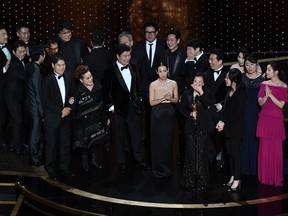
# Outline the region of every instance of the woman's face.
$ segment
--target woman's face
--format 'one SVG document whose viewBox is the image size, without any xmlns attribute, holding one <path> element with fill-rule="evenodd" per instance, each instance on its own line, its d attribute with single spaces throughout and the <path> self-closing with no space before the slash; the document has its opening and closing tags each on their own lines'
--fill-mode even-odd
<svg viewBox="0 0 288 216">
<path fill-rule="evenodd" d="M 202 86 L 203 87 L 204 86 L 204 82 L 203 77 L 199 76 L 196 76 L 193 81 L 193 84 L 198 86 Z"/>
<path fill-rule="evenodd" d="M 159 66 L 157 70 L 157 73 L 159 77 L 161 80 L 165 80 L 167 77 L 168 71 L 166 66 Z"/>
<path fill-rule="evenodd" d="M 278 76 L 278 71 L 276 70 L 275 72 L 269 63 L 267 66 L 266 74 L 266 78 L 269 79 L 270 79 L 275 76 Z"/>
<path fill-rule="evenodd" d="M 225 78 L 225 82 L 227 87 L 230 86 L 231 86 L 232 83 L 229 77 L 229 72 L 228 72 Z"/>
<path fill-rule="evenodd" d="M 244 66 L 244 56 L 242 52 L 239 52 L 238 57 L 237 56 L 238 63 L 241 67 Z"/>
<path fill-rule="evenodd" d="M 58 75 L 62 75 L 64 72 L 66 68 L 66 64 L 65 61 L 60 59 L 61 60 L 58 60 L 54 65 L 52 62 L 52 66 L 56 74 L 57 73 Z"/>
<path fill-rule="evenodd" d="M 252 74 L 256 74 L 257 72 L 257 64 L 255 63 L 253 63 L 247 60 L 246 62 L 245 60 L 245 68 L 247 72 L 247 73 Z"/>
<path fill-rule="evenodd" d="M 80 82 L 85 86 L 92 86 L 93 84 L 93 77 L 90 71 L 88 71 L 82 76 L 84 77 L 80 78 Z"/>
</svg>

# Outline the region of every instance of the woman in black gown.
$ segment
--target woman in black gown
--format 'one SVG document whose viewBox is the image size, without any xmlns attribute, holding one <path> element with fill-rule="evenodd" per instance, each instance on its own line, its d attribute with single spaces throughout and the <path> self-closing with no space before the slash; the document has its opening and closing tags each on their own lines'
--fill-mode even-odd
<svg viewBox="0 0 288 216">
<path fill-rule="evenodd" d="M 181 182 L 182 187 L 188 190 L 199 190 L 206 189 L 209 179 L 209 166 L 207 154 L 207 144 L 209 133 L 213 131 L 214 125 L 213 121 L 209 113 L 210 103 L 210 95 L 204 88 L 204 75 L 201 73 L 197 73 L 194 78 L 190 89 L 186 90 L 183 94 L 179 105 L 179 109 L 180 113 L 184 116 L 184 124 L 185 146 L 186 146 L 185 153 L 185 160 L 183 170 L 183 179 Z"/>
<path fill-rule="evenodd" d="M 178 92 L 177 83 L 173 80 L 167 78 L 168 70 L 166 65 L 160 65 L 157 69 L 157 73 L 159 78 L 150 84 L 149 93 L 149 102 L 152 107 L 151 116 L 151 152 L 152 172 L 154 176 L 158 178 L 167 177 L 172 174 L 172 153 L 174 137 L 174 132 L 176 120 L 175 111 L 173 104 L 178 102 Z"/>
<path fill-rule="evenodd" d="M 75 76 L 80 82 L 75 97 L 74 106 L 75 104 L 75 110 L 74 127 L 75 131 L 74 136 L 75 136 L 74 149 L 81 148 L 82 160 L 82 165 L 84 170 L 88 172 L 90 164 L 98 169 L 102 169 L 101 164 L 97 160 L 97 155 L 96 148 L 98 145 L 107 141 L 106 127 L 107 121 L 107 114 L 106 110 L 102 101 L 102 86 L 97 82 L 93 83 L 93 77 L 87 65 L 81 65 L 77 67 L 75 72 Z M 89 156 L 90 158 L 90 163 L 89 162 Z"/>
</svg>

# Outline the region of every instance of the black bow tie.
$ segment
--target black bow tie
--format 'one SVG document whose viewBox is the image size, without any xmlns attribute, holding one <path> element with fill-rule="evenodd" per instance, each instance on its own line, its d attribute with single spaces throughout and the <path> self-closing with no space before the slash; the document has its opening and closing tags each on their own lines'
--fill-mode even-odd
<svg viewBox="0 0 288 216">
<path fill-rule="evenodd" d="M 6 48 L 6 47 L 5 43 L 1 48 L 2 49 Z"/>
<path fill-rule="evenodd" d="M 128 68 L 130 66 L 128 65 L 121 67 L 121 71 Z"/>
<path fill-rule="evenodd" d="M 64 75 L 65 74 L 59 75 L 55 74 L 55 76 L 59 79 L 61 79 Z"/>
<path fill-rule="evenodd" d="M 220 70 L 216 71 L 214 71 L 214 73 L 217 73 L 218 76 L 221 71 L 222 70 Z"/>
</svg>

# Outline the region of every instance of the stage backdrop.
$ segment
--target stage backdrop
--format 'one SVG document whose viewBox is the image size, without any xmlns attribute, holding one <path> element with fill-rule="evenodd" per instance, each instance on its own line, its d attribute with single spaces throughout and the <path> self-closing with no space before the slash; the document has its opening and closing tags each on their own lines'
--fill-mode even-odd
<svg viewBox="0 0 288 216">
<path fill-rule="evenodd" d="M 111 48 L 117 43 L 116 39 L 118 34 L 124 30 L 131 31 L 136 42 L 143 38 L 142 24 L 148 21 L 154 21 L 158 23 L 160 27 L 160 37 L 164 38 L 166 30 L 172 27 L 180 30 L 182 34 L 182 46 L 189 37 L 198 36 L 204 40 L 205 44 L 205 52 L 214 47 L 221 47 L 227 52 L 237 51 L 242 46 L 248 46 L 254 51 L 282 51 L 287 50 L 288 22 L 288 13 L 286 9 L 288 8 L 288 1 L 282 0 L 259 0 L 257 1 L 245 0 L 153 0 L 42 0 L 2 0 L 0 4 L 1 20 L 7 27 L 12 42 L 15 38 L 15 27 L 17 23 L 24 21 L 30 25 L 32 30 L 32 37 L 40 42 L 45 41 L 55 36 L 54 29 L 55 23 L 61 19 L 71 19 L 74 25 L 74 35 L 79 35 L 84 37 L 89 45 L 89 33 L 94 30 L 102 30 L 107 36 L 106 45 Z"/>
</svg>

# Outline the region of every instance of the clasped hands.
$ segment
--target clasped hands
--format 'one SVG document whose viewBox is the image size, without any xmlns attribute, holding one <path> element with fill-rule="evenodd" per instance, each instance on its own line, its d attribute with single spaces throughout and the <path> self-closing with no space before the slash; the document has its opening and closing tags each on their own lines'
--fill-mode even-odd
<svg viewBox="0 0 288 216">
<path fill-rule="evenodd" d="M 71 111 L 71 108 L 69 107 L 64 107 L 62 111 L 62 117 L 61 115 L 62 118 L 69 115 Z M 70 105 L 73 105 L 75 100 L 74 97 L 71 97 L 71 99 L 70 97 L 68 101 Z"/>
</svg>

